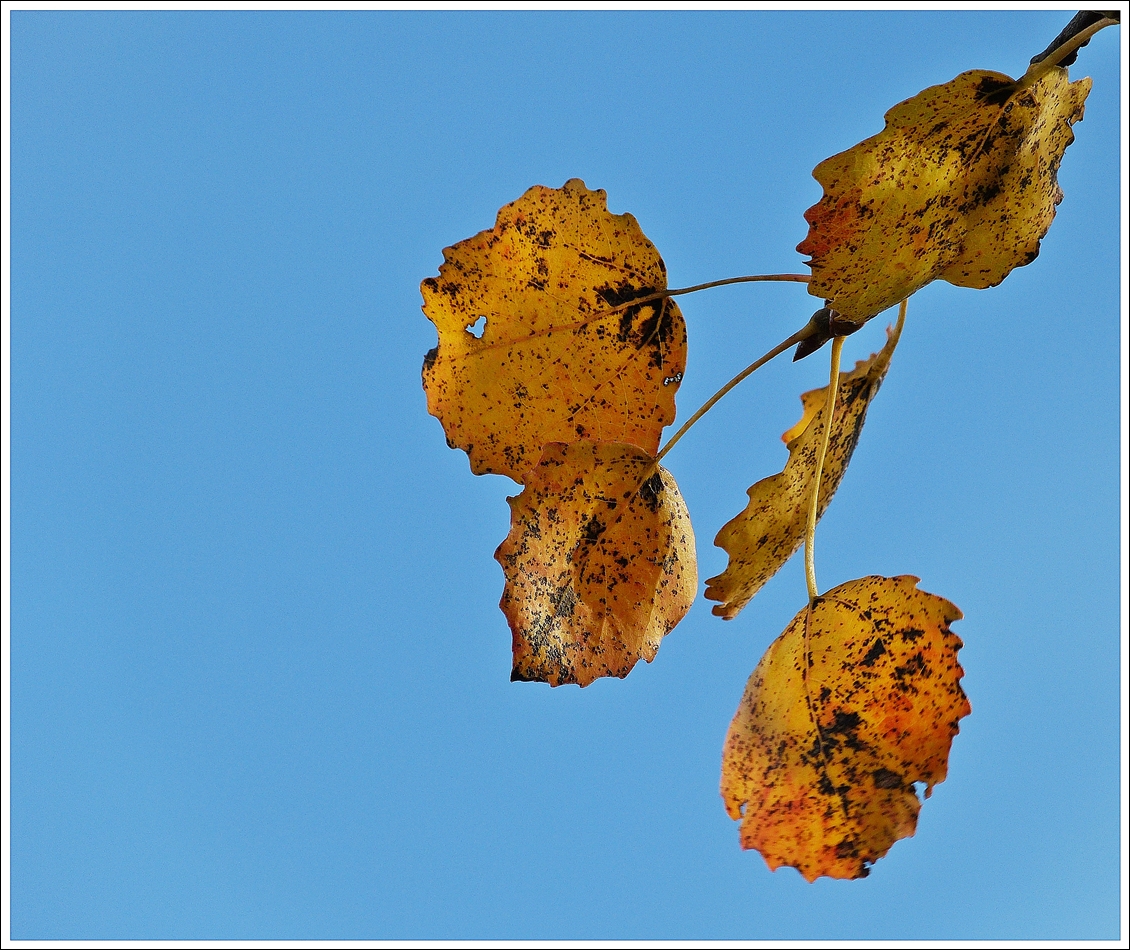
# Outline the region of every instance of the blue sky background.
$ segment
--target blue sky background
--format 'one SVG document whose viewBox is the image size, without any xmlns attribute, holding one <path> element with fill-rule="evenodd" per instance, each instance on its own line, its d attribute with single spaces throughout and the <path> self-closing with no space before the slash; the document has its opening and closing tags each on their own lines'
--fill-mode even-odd
<svg viewBox="0 0 1130 950">
<path fill-rule="evenodd" d="M 491 554 L 508 531 L 508 479 L 474 476 L 426 410 L 418 372 L 436 332 L 420 312 L 419 281 L 437 272 L 443 248 L 492 225 L 497 209 L 531 186 L 580 177 L 636 218 L 664 256 L 674 287 L 739 274 L 798 270 L 816 162 L 880 130 L 887 107 L 971 67 L 1020 73 L 1070 18 L 1070 10 L 1032 13 L 12 13 L 11 921 L 14 938 L 1116 938 L 1119 902 L 1119 29 L 1101 32 L 1071 70 L 1096 82 L 1059 176 L 1066 197 L 1038 259 L 989 292 L 932 285 L 911 300 L 906 331 L 847 476 L 817 535 L 821 587 L 871 573 L 920 575 L 923 588 L 957 602 L 971 714 L 954 743 L 949 778 L 923 807 L 919 827 L 859 882 L 805 881 L 742 850 L 717 792 L 722 741 L 747 679 L 765 648 L 806 601 L 802 566 L 796 557 L 733 623 L 720 622 L 701 598 L 648 666 L 582 690 L 510 683 L 510 634 L 497 605 L 504 579 Z M 726 565 L 713 534 L 745 504 L 745 488 L 784 465 L 780 434 L 800 417 L 799 394 L 827 377 L 825 353 L 800 363 L 774 362 L 726 399 L 668 458 L 695 521 L 703 580 Z M 746 363 L 801 325 L 817 305 L 799 285 L 725 288 L 682 299 L 691 341 L 680 419 Z M 885 316 L 846 343 L 849 362 L 880 346 Z"/>
</svg>

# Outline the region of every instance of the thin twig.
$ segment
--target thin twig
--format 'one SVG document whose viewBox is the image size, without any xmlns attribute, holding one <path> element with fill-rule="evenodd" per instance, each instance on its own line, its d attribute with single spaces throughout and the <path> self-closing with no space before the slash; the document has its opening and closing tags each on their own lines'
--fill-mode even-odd
<svg viewBox="0 0 1130 950">
<path fill-rule="evenodd" d="M 734 377 L 713 395 L 667 442 L 656 456 L 655 461 L 657 464 L 667 453 L 700 418 L 731 390 L 764 364 L 813 334 L 815 329 L 810 323 L 773 348 Z"/>
</svg>

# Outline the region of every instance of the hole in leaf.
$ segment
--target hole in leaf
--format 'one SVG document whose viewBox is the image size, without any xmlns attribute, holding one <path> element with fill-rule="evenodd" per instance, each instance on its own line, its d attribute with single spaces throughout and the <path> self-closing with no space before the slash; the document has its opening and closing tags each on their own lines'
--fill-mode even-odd
<svg viewBox="0 0 1130 950">
<path fill-rule="evenodd" d="M 482 315 L 473 323 L 468 325 L 466 329 L 472 335 L 477 338 L 481 338 L 485 330 L 487 316 Z"/>
</svg>

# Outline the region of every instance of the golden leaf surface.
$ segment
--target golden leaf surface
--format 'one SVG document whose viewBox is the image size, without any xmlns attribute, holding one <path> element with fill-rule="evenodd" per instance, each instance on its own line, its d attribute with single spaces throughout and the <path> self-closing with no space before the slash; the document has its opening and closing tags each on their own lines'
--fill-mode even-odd
<svg viewBox="0 0 1130 950">
<path fill-rule="evenodd" d="M 859 323 L 894 305 L 938 277 L 962 287 L 985 288 L 999 284 L 1013 268 L 1032 262 L 1062 198 L 1056 175 L 1067 146 L 1073 141 L 1072 124 L 1081 119 L 1091 79 L 1069 82 L 1066 69 L 1056 67 L 1033 85 L 1022 89 L 1006 75 L 982 70 L 967 71 L 946 84 L 931 87 L 887 111 L 884 131 L 819 164 L 812 174 L 824 188 L 824 197 L 804 214 L 811 230 L 796 250 L 811 256 L 812 277 L 807 289 L 847 317 Z"/>
<path fill-rule="evenodd" d="M 626 307 L 627 301 L 666 290 L 666 268 L 658 252 L 631 214 L 609 214 L 604 190 L 590 191 L 576 178 L 557 189 L 536 186 L 499 211 L 494 227 L 445 250 L 439 276 L 422 281 L 423 310 L 439 331 L 439 345 L 425 356 L 422 378 L 430 412 L 442 422 L 449 444 L 467 451 L 474 474 L 500 473 L 522 482 L 547 443 L 588 440 L 630 443 L 655 454 L 662 429 L 675 418 L 675 394 L 686 364 L 686 326 L 677 305 L 670 299 Z M 486 318 L 480 336 L 472 332 Z"/>
<path fill-rule="evenodd" d="M 511 532 L 495 553 L 507 579 L 500 605 L 513 632 L 513 680 L 587 685 L 600 676 L 625 677 L 640 658 L 652 661 L 664 636 L 685 616 L 696 594 L 697 572 L 694 539 L 687 509 L 671 474 L 655 464 L 653 456 L 633 445 L 587 442 L 549 443 L 520 495 L 511 498 Z"/>
<path fill-rule="evenodd" d="M 913 783 L 925 783 L 927 798 L 933 786 L 945 779 L 950 745 L 970 707 L 959 681 L 964 674 L 956 656 L 963 643 L 948 627 L 963 614 L 951 602 L 916 588 L 918 578 L 872 576 L 844 583 L 802 610 L 766 652 L 751 677 L 725 741 L 720 790 L 730 817 L 741 822 L 741 847 L 760 851 L 771 870 L 792 865 L 810 882 L 817 877 L 858 878 L 899 839 L 914 834 L 920 803 Z"/>
<path fill-rule="evenodd" d="M 707 580 L 706 598 L 722 602 L 712 608 L 714 614 L 731 620 L 803 544 L 818 452 L 823 438 L 827 386 L 802 394 L 803 415 L 798 423 L 782 435 L 790 454 L 783 471 L 756 482 L 748 491 L 749 500 L 746 509 L 721 528 L 714 542 L 730 556 L 725 572 Z M 882 350 L 840 375 L 831 436 L 822 471 L 817 513 L 821 517 L 840 483 L 857 444 L 870 402 L 879 390 L 901 331 L 890 332 Z"/>
</svg>

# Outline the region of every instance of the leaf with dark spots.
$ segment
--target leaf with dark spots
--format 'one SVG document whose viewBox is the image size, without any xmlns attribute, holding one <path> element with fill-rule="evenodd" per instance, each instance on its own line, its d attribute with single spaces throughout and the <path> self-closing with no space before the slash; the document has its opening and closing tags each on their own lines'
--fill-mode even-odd
<svg viewBox="0 0 1130 950">
<path fill-rule="evenodd" d="M 628 282 L 622 282 L 615 287 L 606 286 L 596 290 L 596 294 L 610 307 L 619 307 L 636 299 L 654 294 L 661 287 L 640 287 Z"/>
<path fill-rule="evenodd" d="M 632 336 L 632 331 L 640 309 L 637 305 L 636 307 L 629 307 L 622 312 L 619 322 L 617 338 L 622 343 L 628 343 Z"/>
<path fill-rule="evenodd" d="M 639 496 L 651 511 L 656 512 L 662 503 L 663 480 L 657 472 L 644 481 L 639 490 Z"/>
<path fill-rule="evenodd" d="M 582 539 L 590 543 L 597 541 L 604 531 L 606 526 L 594 515 L 587 518 L 582 525 Z"/>
<path fill-rule="evenodd" d="M 921 805 L 913 783 L 924 783 L 927 798 L 933 786 L 945 779 L 950 748 L 961 718 L 971 711 L 960 683 L 963 673 L 956 656 L 962 642 L 949 628 L 962 614 L 950 601 L 917 589 L 917 578 L 869 576 L 840 585 L 800 612 L 764 655 L 750 679 L 725 741 L 720 790 L 730 817 L 741 822 L 741 846 L 759 850 L 771 869 L 794 866 L 806 877 L 860 878 L 897 840 L 913 834 Z M 909 676 L 914 692 L 901 688 Z"/>
<path fill-rule="evenodd" d="M 439 276 L 421 282 L 425 313 L 438 329 L 439 344 L 423 370 L 429 412 L 441 421 L 450 444 L 466 450 L 474 473 L 500 473 L 522 482 L 547 443 L 584 439 L 629 443 L 655 454 L 663 428 L 675 419 L 675 394 L 686 363 L 686 328 L 678 307 L 670 298 L 624 307 L 631 301 L 666 289 L 666 271 L 658 252 L 631 215 L 609 213 L 604 191 L 591 191 L 575 178 L 558 190 L 537 186 L 499 211 L 495 227 L 446 249 Z M 467 330 L 481 315 L 487 319 L 480 337 Z"/>
<path fill-rule="evenodd" d="M 805 531 L 818 451 L 823 437 L 827 387 L 802 394 L 803 414 L 801 420 L 783 436 L 790 453 L 784 471 L 759 481 L 748 490 L 749 499 L 746 509 L 720 529 L 714 543 L 728 552 L 729 562 L 724 573 L 707 580 L 706 598 L 722 602 L 713 608 L 713 613 L 731 620 L 802 545 Z M 822 472 L 817 516 L 822 515 L 840 483 L 857 444 L 870 402 L 877 394 L 898 341 L 898 333 L 889 333 L 885 347 L 867 360 L 858 362 L 852 371 L 841 373 L 829 446 Z"/>
<path fill-rule="evenodd" d="M 962 287 L 986 288 L 1000 283 L 1013 269 L 1034 259 L 1062 198 L 1056 175 L 1065 150 L 1073 139 L 1071 125 L 1081 119 L 1091 80 L 1069 81 L 1066 70 L 1057 67 L 1026 88 L 1002 74 L 981 70 L 969 71 L 944 84 L 930 87 L 887 111 L 884 131 L 818 165 L 812 174 L 824 188 L 823 199 L 804 214 L 810 231 L 797 250 L 812 257 L 809 292 L 852 320 L 866 321 L 939 277 Z"/>
<path fill-rule="evenodd" d="M 978 83 L 974 94 L 977 101 L 993 105 L 1000 105 L 1006 103 L 1011 96 L 1016 92 L 1017 86 L 1016 82 L 1006 77 L 990 74 L 983 77 Z"/>
<path fill-rule="evenodd" d="M 872 774 L 874 783 L 877 788 L 888 789 L 900 788 L 903 784 L 902 777 L 885 768 L 878 768 Z"/>
<path fill-rule="evenodd" d="M 903 665 L 895 667 L 893 675 L 903 688 L 910 688 L 917 679 L 930 676 L 929 671 L 921 654 L 915 654 Z"/>
<path fill-rule="evenodd" d="M 548 444 L 538 464 L 529 472 L 523 492 L 510 499 L 511 531 L 495 554 L 507 578 L 500 605 L 513 632 L 513 680 L 586 685 L 601 676 L 625 677 L 640 659 L 652 661 L 663 637 L 681 620 L 693 601 L 697 584 L 694 538 L 684 502 L 670 473 L 655 464 L 654 456 L 626 443 L 582 442 Z"/>
<path fill-rule="evenodd" d="M 886 652 L 881 638 L 876 638 L 871 648 L 860 662 L 864 666 L 871 666 Z"/>
<path fill-rule="evenodd" d="M 654 312 L 641 323 L 635 338 L 635 342 L 637 349 L 656 343 L 664 343 L 665 330 L 669 329 L 669 321 L 664 320 L 665 314 L 661 312 Z"/>
<path fill-rule="evenodd" d="M 577 601 L 576 595 L 570 587 L 564 587 L 559 590 L 551 599 L 553 609 L 556 617 L 563 618 L 571 617 Z"/>
</svg>

